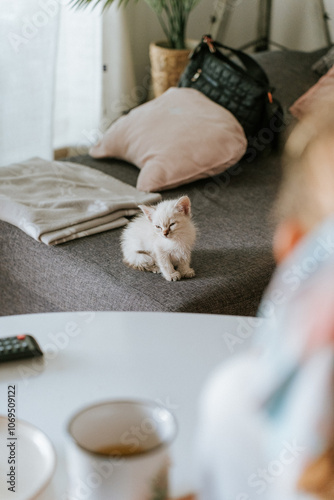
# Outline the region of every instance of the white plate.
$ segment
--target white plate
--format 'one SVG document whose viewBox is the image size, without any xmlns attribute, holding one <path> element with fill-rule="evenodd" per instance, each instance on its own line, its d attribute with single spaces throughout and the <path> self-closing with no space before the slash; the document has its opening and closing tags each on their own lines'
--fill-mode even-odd
<svg viewBox="0 0 334 500">
<path fill-rule="evenodd" d="M 0 496 L 1 500 L 36 500 L 40 497 L 50 481 L 54 472 L 56 461 L 55 451 L 50 441 L 42 431 L 30 424 L 21 420 L 16 420 L 15 427 L 15 441 L 8 435 L 8 421 L 7 416 L 0 416 Z M 15 467 L 15 493 L 7 489 L 11 486 L 7 482 L 11 465 Z M 15 442 L 15 465 L 9 464 L 10 454 L 10 444 Z"/>
</svg>

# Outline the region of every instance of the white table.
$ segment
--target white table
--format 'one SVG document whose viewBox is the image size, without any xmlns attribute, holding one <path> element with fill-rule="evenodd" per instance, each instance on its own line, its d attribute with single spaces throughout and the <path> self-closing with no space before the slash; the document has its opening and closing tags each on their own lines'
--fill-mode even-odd
<svg viewBox="0 0 334 500">
<path fill-rule="evenodd" d="M 199 394 L 208 375 L 225 358 L 232 355 L 229 335 L 233 335 L 234 353 L 246 346 L 250 337 L 245 332 L 252 332 L 252 319 L 226 316 L 160 313 L 85 312 L 81 313 L 53 313 L 4 317 L 0 317 L 0 336 L 22 333 L 30 333 L 34 335 L 45 352 L 45 361 L 29 361 L 0 364 L 0 414 L 7 414 L 6 402 L 7 386 L 15 383 L 17 390 L 17 416 L 34 424 L 47 434 L 56 448 L 58 462 L 53 482 L 54 496 L 51 500 L 62 499 L 66 489 L 66 475 L 64 455 L 64 428 L 70 416 L 79 408 L 92 402 L 117 398 L 147 398 L 160 401 L 174 413 L 179 423 L 179 433 L 172 449 L 173 460 L 172 475 L 172 494 L 176 496 L 190 492 L 195 485 L 194 470 L 192 464 L 194 435 Z"/>
</svg>

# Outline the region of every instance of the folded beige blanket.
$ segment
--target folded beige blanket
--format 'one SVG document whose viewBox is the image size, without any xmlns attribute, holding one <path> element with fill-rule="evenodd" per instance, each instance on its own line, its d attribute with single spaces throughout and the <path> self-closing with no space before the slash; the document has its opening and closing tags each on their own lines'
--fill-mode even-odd
<svg viewBox="0 0 334 500">
<path fill-rule="evenodd" d="M 139 211 L 138 204 L 146 204 L 160 202 L 161 196 L 157 193 L 147 193 L 139 191 L 135 188 L 99 171 L 86 166 L 70 162 L 48 161 L 39 158 L 35 158 L 28 161 L 0 168 L 0 218 L 18 227 L 35 239 L 49 245 L 54 245 L 85 236 L 116 228 L 124 225 L 129 221 L 124 217 L 133 215 Z"/>
</svg>

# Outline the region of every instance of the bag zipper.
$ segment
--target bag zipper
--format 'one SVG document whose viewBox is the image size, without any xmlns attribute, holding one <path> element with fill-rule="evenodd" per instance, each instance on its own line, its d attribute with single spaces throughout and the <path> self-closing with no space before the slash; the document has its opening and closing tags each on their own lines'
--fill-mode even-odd
<svg viewBox="0 0 334 500">
<path fill-rule="evenodd" d="M 202 72 L 202 69 L 200 68 L 198 68 L 196 72 L 191 79 L 192 82 L 196 82 L 200 76 Z"/>
<path fill-rule="evenodd" d="M 191 82 L 197 82 L 200 77 L 204 78 L 204 80 L 214 87 L 217 88 L 224 88 L 217 82 L 216 82 L 206 75 L 201 68 L 198 68 L 196 72 L 191 79 Z"/>
</svg>

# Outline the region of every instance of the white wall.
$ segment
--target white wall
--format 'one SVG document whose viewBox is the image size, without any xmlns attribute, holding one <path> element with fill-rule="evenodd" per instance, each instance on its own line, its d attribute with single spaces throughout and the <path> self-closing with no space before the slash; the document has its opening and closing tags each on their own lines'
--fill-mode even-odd
<svg viewBox="0 0 334 500">
<path fill-rule="evenodd" d="M 272 25 L 272 39 L 291 49 L 312 50 L 324 46 L 325 42 L 322 29 L 322 23 L 319 11 L 319 2 L 315 0 L 273 0 Z M 140 0 L 137 4 L 130 1 L 126 11 L 130 26 L 130 37 L 135 59 L 135 68 L 137 83 L 139 85 L 146 80 L 149 65 L 148 48 L 150 41 L 161 40 L 165 38 L 156 18 L 144 1 Z M 256 37 L 256 20 L 258 0 L 230 0 L 230 4 L 234 5 L 230 23 L 223 41 L 235 47 L 241 46 Z M 187 34 L 189 38 L 199 38 L 203 34 L 208 32 L 210 27 L 210 16 L 213 11 L 214 0 L 202 0 L 193 12 L 190 19 Z M 334 0 L 326 0 L 326 8 L 334 20 Z M 334 39 L 334 22 L 331 20 L 333 41 Z"/>
<path fill-rule="evenodd" d="M 292 49 L 298 49 L 308 51 L 325 46 L 325 41 L 323 27 L 323 22 L 321 16 L 320 3 L 316 0 L 277 0 L 274 3 L 272 29 L 272 38 L 276 41 L 283 44 Z M 334 0 L 327 0 L 325 3 L 327 11 L 334 18 Z M 334 24 L 331 20 L 331 32 L 334 41 Z"/>
</svg>

